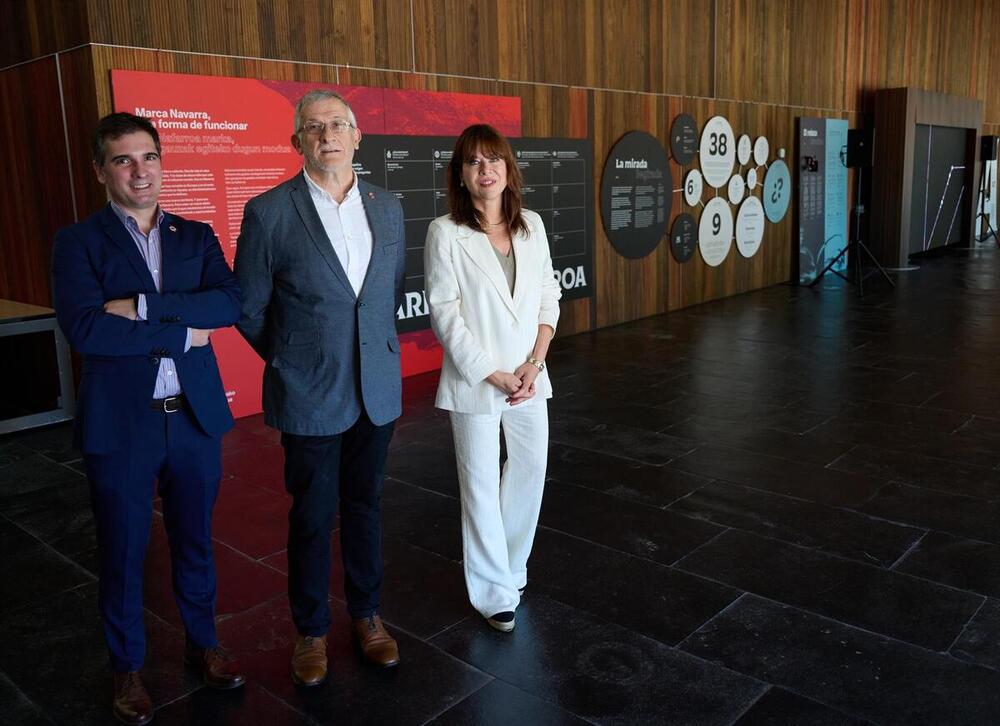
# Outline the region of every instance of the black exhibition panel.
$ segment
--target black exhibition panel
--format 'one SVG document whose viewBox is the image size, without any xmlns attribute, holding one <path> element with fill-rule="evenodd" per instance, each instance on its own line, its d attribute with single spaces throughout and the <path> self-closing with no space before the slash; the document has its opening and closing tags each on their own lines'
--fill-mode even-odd
<svg viewBox="0 0 1000 726">
<path fill-rule="evenodd" d="M 592 253 L 593 207 L 589 191 L 592 174 L 592 155 L 590 143 L 585 139 L 543 138 L 509 138 L 523 179 L 522 206 L 539 214 L 545 225 L 554 272 L 561 285 L 563 301 L 593 295 Z M 429 318 L 424 291 L 423 253 L 428 226 L 434 218 L 449 213 L 447 194 L 447 167 L 453 152 L 455 137 L 368 135 L 354 157 L 354 170 L 362 178 L 393 193 L 403 207 L 406 242 L 406 274 L 404 299 L 397 325 L 400 332 L 410 332 L 429 328 Z"/>
<path fill-rule="evenodd" d="M 616 250 L 625 257 L 635 259 L 645 257 L 653 251 L 664 236 L 670 215 L 672 199 L 672 177 L 666 152 L 658 140 L 645 132 L 635 131 L 626 134 L 615 144 L 607 158 L 602 176 L 600 205 L 605 232 Z"/>
<path fill-rule="evenodd" d="M 677 163 L 683 166 L 688 164 L 694 159 L 699 147 L 699 136 L 697 123 L 690 114 L 680 114 L 673 121 L 670 134 L 670 147 L 671 155 Z"/>
<path fill-rule="evenodd" d="M 692 258 L 697 248 L 698 239 L 697 234 L 698 226 L 694 217 L 687 213 L 681 213 L 675 219 L 671 229 L 671 251 L 676 261 L 680 263 L 686 263 Z"/>
</svg>

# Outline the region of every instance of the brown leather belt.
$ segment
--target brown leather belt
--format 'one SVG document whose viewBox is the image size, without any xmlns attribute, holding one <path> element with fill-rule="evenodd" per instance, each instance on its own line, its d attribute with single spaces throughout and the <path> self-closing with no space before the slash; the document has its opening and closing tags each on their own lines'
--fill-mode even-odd
<svg viewBox="0 0 1000 726">
<path fill-rule="evenodd" d="M 151 409 L 165 413 L 174 413 L 182 410 L 187 407 L 186 397 L 182 394 L 162 399 L 152 399 L 150 406 Z"/>
</svg>

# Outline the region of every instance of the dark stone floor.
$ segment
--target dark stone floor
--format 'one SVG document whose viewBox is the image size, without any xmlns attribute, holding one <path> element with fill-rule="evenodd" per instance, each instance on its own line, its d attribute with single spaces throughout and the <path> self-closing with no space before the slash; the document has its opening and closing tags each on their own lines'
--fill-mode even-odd
<svg viewBox="0 0 1000 726">
<path fill-rule="evenodd" d="M 406 381 L 406 410 L 393 442 L 384 497 L 386 575 L 383 614 L 400 641 L 403 664 L 388 674 L 361 667 L 349 646 L 339 570 L 332 574 L 335 621 L 331 635 L 331 678 L 319 689 L 297 690 L 287 677 L 292 630 L 285 600 L 285 514 L 278 436 L 255 417 L 241 421 L 225 442 L 225 479 L 215 515 L 220 633 L 245 664 L 250 684 L 239 693 L 208 692 L 180 666 L 182 632 L 171 596 L 163 524 L 155 519 L 147 567 L 148 686 L 157 705 L 156 724 L 701 724 L 1000 724 L 1000 253 L 985 247 L 921 262 L 920 270 L 901 274 L 896 291 L 876 287 L 863 297 L 833 281 L 816 290 L 782 286 L 590 334 L 557 339 L 550 357 L 557 395 L 552 404 L 550 474 L 526 592 L 512 636 L 491 631 L 467 604 L 462 577 L 459 507 L 447 417 L 432 408 L 433 375 Z M 95 540 L 80 463 L 64 426 L 0 439 L 0 721 L 5 724 L 109 724 L 110 680 L 96 614 Z"/>
</svg>

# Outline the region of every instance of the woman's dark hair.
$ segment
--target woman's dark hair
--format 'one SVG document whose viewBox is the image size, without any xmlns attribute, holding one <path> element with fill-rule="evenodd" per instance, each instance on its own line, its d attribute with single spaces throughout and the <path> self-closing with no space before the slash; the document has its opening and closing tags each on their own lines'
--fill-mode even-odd
<svg viewBox="0 0 1000 726">
<path fill-rule="evenodd" d="M 115 140 L 125 135 L 138 132 L 146 132 L 152 137 L 157 153 L 161 153 L 160 139 L 156 128 L 148 119 L 123 112 L 116 112 L 103 117 L 98 123 L 92 141 L 92 153 L 94 162 L 99 166 L 103 165 L 105 158 L 105 151 L 104 146 L 106 139 Z"/>
<path fill-rule="evenodd" d="M 447 183 L 451 219 L 458 224 L 464 224 L 477 231 L 483 231 L 483 214 L 476 209 L 468 189 L 462 185 L 463 165 L 475 156 L 476 152 L 481 150 L 484 154 L 497 156 L 506 162 L 507 185 L 502 194 L 501 207 L 512 234 L 528 232 L 528 226 L 521 213 L 521 196 L 522 176 L 509 143 L 503 135 L 492 126 L 485 124 L 476 124 L 466 128 L 457 139 L 448 168 Z"/>
</svg>

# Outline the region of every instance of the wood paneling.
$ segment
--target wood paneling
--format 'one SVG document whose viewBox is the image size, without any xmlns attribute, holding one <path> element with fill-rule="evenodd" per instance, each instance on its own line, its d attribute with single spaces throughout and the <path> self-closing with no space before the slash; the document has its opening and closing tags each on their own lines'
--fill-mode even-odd
<svg viewBox="0 0 1000 726">
<path fill-rule="evenodd" d="M 59 56 L 77 204 L 82 216 L 104 202 L 103 188 L 94 179 L 86 151 L 94 120 L 112 109 L 109 70 L 115 68 L 520 96 L 525 135 L 590 137 L 593 145 L 595 206 L 604 159 L 614 142 L 626 131 L 643 128 L 667 144 L 670 121 L 680 112 L 691 113 L 701 125 L 715 113 L 728 116 L 736 134 L 767 135 L 773 148 L 786 147 L 795 185 L 794 130 L 797 116 L 844 117 L 854 127 L 872 124 L 875 88 L 908 85 L 985 100 L 987 129 L 1000 131 L 1000 43 L 990 43 L 989 29 L 1000 19 L 1000 10 L 992 0 L 620 0 L 192 0 L 18 0 L 9 14 L 0 58 L 23 60 L 84 43 L 94 44 Z M 759 254 L 747 261 L 734 249 L 720 268 L 708 268 L 698 257 L 683 266 L 673 260 L 666 241 L 645 260 L 625 260 L 606 240 L 598 211 L 595 229 L 595 299 L 564 304 L 562 333 L 613 324 L 789 280 L 797 237 L 790 212 L 779 225 L 767 225 Z M 47 255 L 48 235 L 24 264 L 29 287 L 48 287 L 37 261 Z M 47 190 L 46 175 L 29 164 L 18 168 L 26 189 Z M 55 205 L 45 220 L 53 227 L 73 221 L 65 203 Z M 4 78 L 6 93 L 24 92 L 26 80 Z M 66 163 L 61 134 L 50 156 Z M 17 127 L 8 125 L 5 146 L 18 143 Z M 684 170 L 674 164 L 674 187 L 679 188 Z M 684 208 L 679 193 L 672 204 L 675 216 Z"/>
<path fill-rule="evenodd" d="M 47 57 L 0 73 L 0 145 L 5 183 L 0 198 L 0 298 L 44 306 L 51 305 L 49 275 L 51 242 L 58 227 L 73 220 L 73 213 L 55 57 Z"/>
<path fill-rule="evenodd" d="M 2 4 L 3 20 L 0 24 L 0 69 L 11 65 L 75 47 L 90 41 L 87 3 L 81 0 L 5 0 Z"/>
<path fill-rule="evenodd" d="M 711 6 L 697 0 L 634 0 L 613 3 L 602 0 L 483 0 L 477 3 L 459 0 L 414 0 L 414 24 L 418 32 L 415 44 L 416 71 L 470 76 L 659 93 L 711 95 L 714 40 Z"/>
<path fill-rule="evenodd" d="M 587 85 L 600 88 L 663 93 L 708 95 L 712 92 L 711 77 L 715 38 L 712 28 L 711 4 L 702 2 L 653 0 L 624 2 L 605 2 L 589 0 L 582 9 L 586 28 Z M 581 12 L 580 6 L 568 1 L 559 11 L 568 13 Z M 551 43 L 554 39 L 548 38 L 541 41 Z"/>
<path fill-rule="evenodd" d="M 866 102 L 863 110 L 874 110 L 874 93 L 877 89 L 911 87 L 986 100 L 988 95 L 1000 95 L 1000 77 L 989 69 L 992 26 L 996 21 L 996 3 L 986 0 L 965 0 L 958 2 L 943 0 L 866 0 L 854 3 L 864 19 L 865 47 L 865 67 L 861 83 Z"/>
<path fill-rule="evenodd" d="M 985 67 L 981 67 L 977 70 L 986 77 L 986 92 L 984 116 L 987 123 L 994 124 L 1000 124 L 1000 42 L 994 37 L 986 42 L 987 56 Z M 1000 22 L 1000 6 L 990 6 L 991 14 L 989 20 L 993 26 Z M 987 130 L 983 133 L 992 133 Z"/>
<path fill-rule="evenodd" d="M 820 2 L 804 2 L 790 0 L 788 16 L 789 27 L 788 92 L 784 102 L 793 106 L 813 106 L 834 109 L 856 109 L 856 96 L 848 91 L 848 77 L 857 67 L 851 63 L 850 48 L 848 38 L 853 29 L 848 26 L 848 6 L 855 0 L 824 0 Z"/>
<path fill-rule="evenodd" d="M 77 213 L 82 220 L 106 202 L 106 189 L 97 180 L 93 170 L 90 150 L 92 136 L 97 119 L 108 111 L 96 90 L 92 47 L 85 47 L 68 53 L 60 54 L 58 59 L 63 82 L 64 101 L 66 108 L 66 134 L 68 141 L 69 158 L 72 171 Z M 69 224 L 75 220 L 65 219 L 61 224 Z"/>
<path fill-rule="evenodd" d="M 863 23 L 848 11 L 861 4 L 853 0 L 824 0 L 820 2 L 802 2 L 798 0 L 718 0 L 717 97 L 793 106 L 813 106 L 833 110 L 855 109 L 859 100 L 854 88 L 863 59 Z"/>
<path fill-rule="evenodd" d="M 203 53 L 407 70 L 412 70 L 412 51 L 409 0 L 224 0 L 89 0 L 91 42 Z"/>
<path fill-rule="evenodd" d="M 795 0 L 717 0 L 717 41 L 718 45 L 716 73 L 717 81 L 716 96 L 725 99 L 743 99 L 766 103 L 783 104 L 788 103 L 789 89 L 789 54 L 791 31 L 789 20 L 789 6 Z"/>
</svg>

